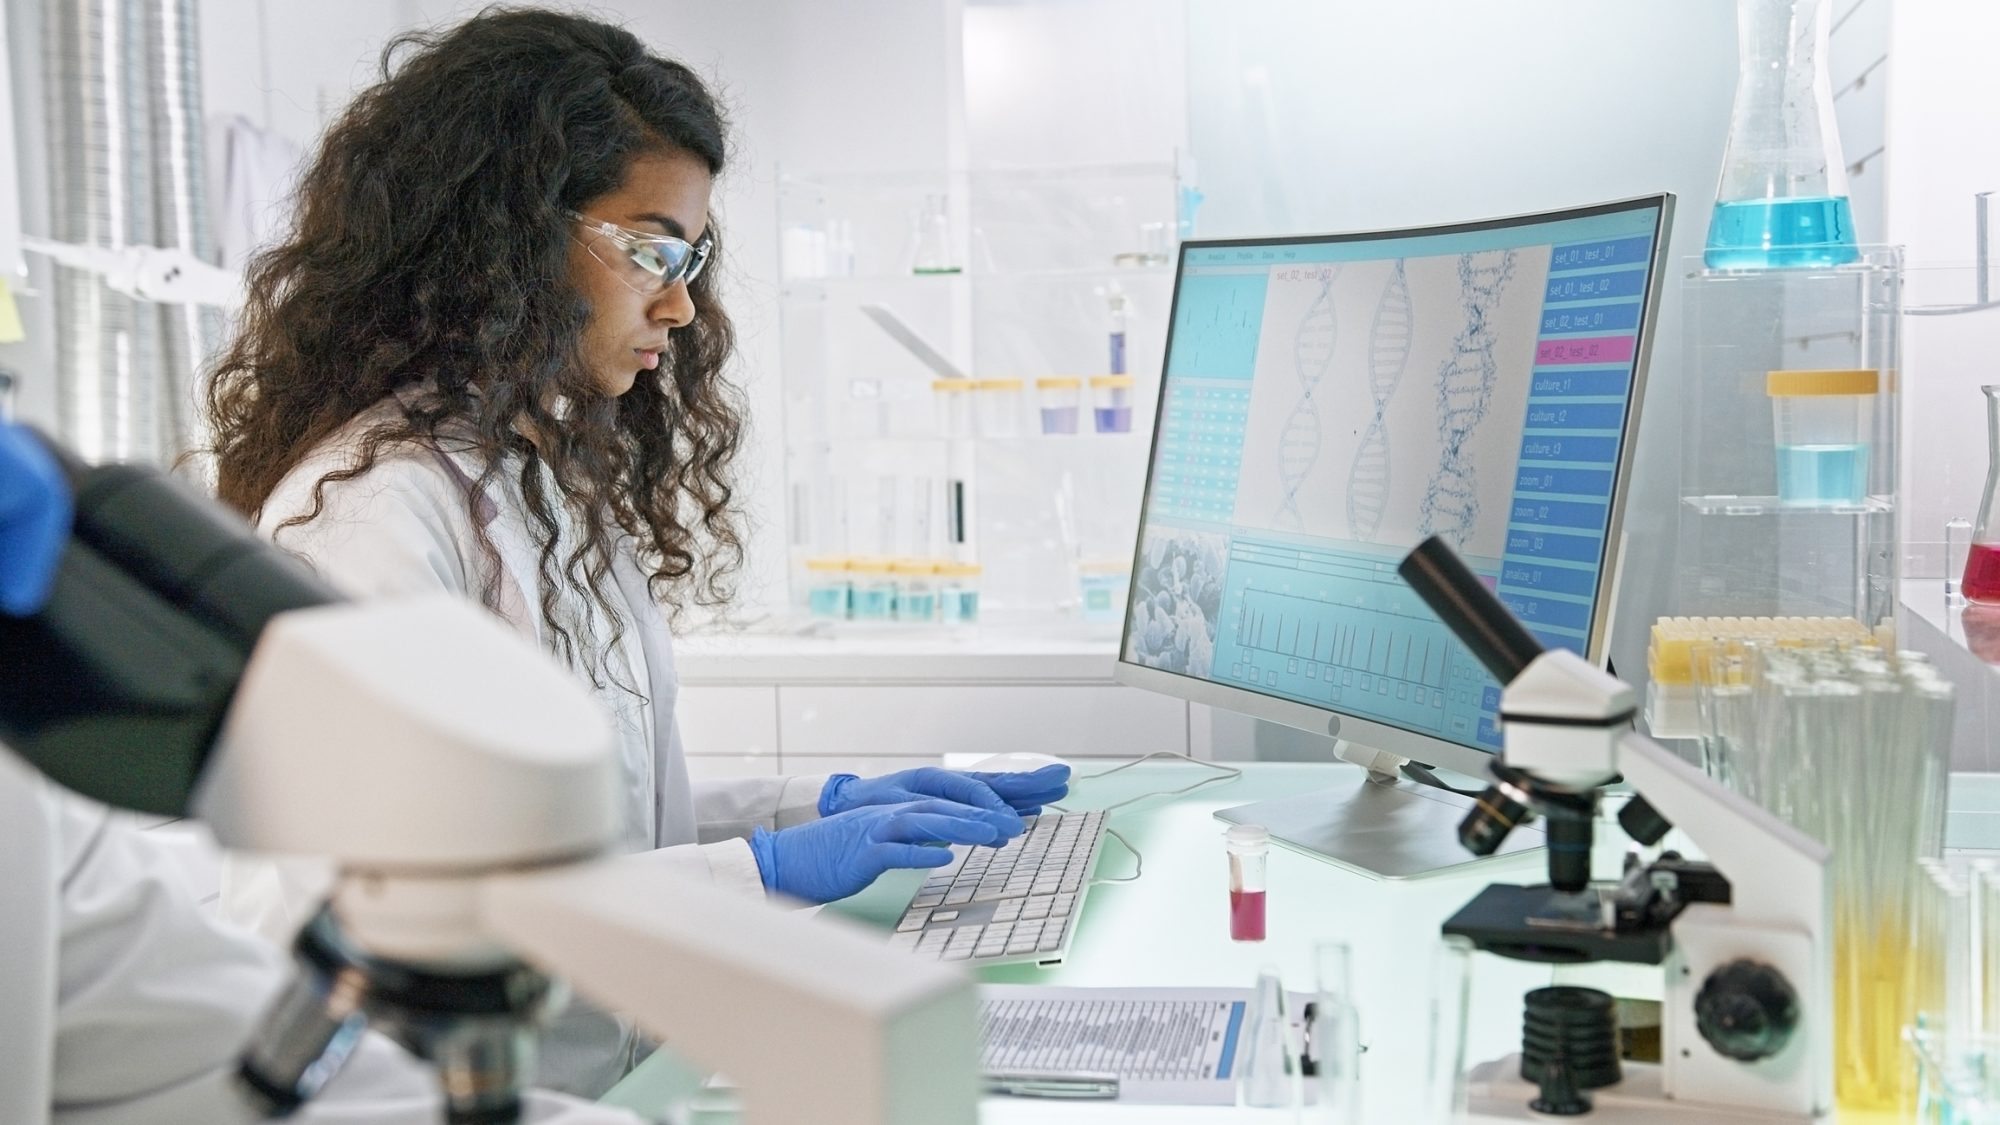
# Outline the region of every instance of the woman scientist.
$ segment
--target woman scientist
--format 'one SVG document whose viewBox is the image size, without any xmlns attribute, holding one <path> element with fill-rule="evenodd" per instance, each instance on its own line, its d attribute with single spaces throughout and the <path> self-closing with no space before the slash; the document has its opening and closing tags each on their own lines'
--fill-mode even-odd
<svg viewBox="0 0 2000 1125">
<path fill-rule="evenodd" d="M 709 212 L 712 181 L 726 163 L 725 123 L 714 99 L 688 68 L 653 54 L 625 30 L 572 15 L 498 9 L 442 32 L 405 35 L 387 49 L 384 80 L 363 92 L 331 127 L 299 184 L 295 230 L 252 264 L 240 329 L 207 390 L 220 496 L 337 585 L 360 597 L 448 589 L 478 600 L 587 678 L 622 731 L 624 847 L 655 855 L 662 869 L 821 903 L 859 891 L 888 868 L 940 866 L 949 857 L 929 842 L 995 843 L 1021 831 L 1021 817 L 1065 792 L 1065 767 L 1011 776 L 918 769 L 884 777 L 757 778 L 690 784 L 675 718 L 677 679 L 665 607 L 721 604 L 742 553 L 730 466 L 744 435 L 740 395 L 723 377 L 733 334 L 714 292 L 722 240 Z M 586 1011 L 545 1044 L 544 1077 L 574 1092 L 595 1093 L 622 1071 L 629 1037 Z"/>
</svg>

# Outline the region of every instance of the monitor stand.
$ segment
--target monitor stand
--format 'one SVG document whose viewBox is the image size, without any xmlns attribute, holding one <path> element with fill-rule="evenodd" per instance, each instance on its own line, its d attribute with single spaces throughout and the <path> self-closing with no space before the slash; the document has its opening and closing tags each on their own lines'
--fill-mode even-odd
<svg viewBox="0 0 2000 1125">
<path fill-rule="evenodd" d="M 1233 824 L 1256 824 L 1267 828 L 1276 843 L 1348 870 L 1382 880 L 1409 880 L 1456 870 L 1483 861 L 1460 845 L 1457 827 L 1474 804 L 1472 798 L 1359 766 L 1348 775 L 1353 779 L 1333 788 L 1227 808 L 1214 813 L 1217 819 Z M 1541 848 L 1546 839 L 1538 824 L 1516 828 L 1493 856 L 1507 856 Z"/>
</svg>

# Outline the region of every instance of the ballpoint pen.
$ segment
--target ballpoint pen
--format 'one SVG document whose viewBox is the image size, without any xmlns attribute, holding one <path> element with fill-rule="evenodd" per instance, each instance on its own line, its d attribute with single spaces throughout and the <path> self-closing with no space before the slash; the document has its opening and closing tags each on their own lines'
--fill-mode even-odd
<svg viewBox="0 0 2000 1125">
<path fill-rule="evenodd" d="M 985 1092 L 1010 1096 L 1079 1099 L 1116 1099 L 1119 1089 L 1118 1076 L 1110 1073 L 1005 1071 L 984 1074 Z"/>
</svg>

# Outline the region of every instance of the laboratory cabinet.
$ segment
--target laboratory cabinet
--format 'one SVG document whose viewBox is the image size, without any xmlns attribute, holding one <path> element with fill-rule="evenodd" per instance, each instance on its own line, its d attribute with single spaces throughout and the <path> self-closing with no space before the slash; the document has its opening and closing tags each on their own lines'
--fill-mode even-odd
<svg viewBox="0 0 2000 1125">
<path fill-rule="evenodd" d="M 1109 642 L 1052 642 L 1017 636 L 956 643 L 946 638 L 857 641 L 766 635 L 688 638 L 680 644 L 679 722 L 694 777 L 836 772 L 875 773 L 942 762 L 945 756 L 1033 751 L 1070 759 L 1130 756 L 1153 751 L 1190 752 L 1189 704 L 1179 699 L 1120 685 L 1111 680 L 1115 654 Z"/>
</svg>

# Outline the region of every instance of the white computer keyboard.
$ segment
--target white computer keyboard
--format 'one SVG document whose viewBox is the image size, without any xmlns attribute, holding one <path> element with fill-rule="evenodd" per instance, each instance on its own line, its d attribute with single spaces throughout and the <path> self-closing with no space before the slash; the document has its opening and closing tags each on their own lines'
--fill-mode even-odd
<svg viewBox="0 0 2000 1125">
<path fill-rule="evenodd" d="M 1106 813 L 1093 811 L 1032 816 L 1024 833 L 1000 847 L 953 845 L 953 863 L 933 870 L 913 898 L 890 941 L 895 945 L 926 957 L 979 963 L 1060 962 L 1067 952 L 1104 833 Z"/>
</svg>

